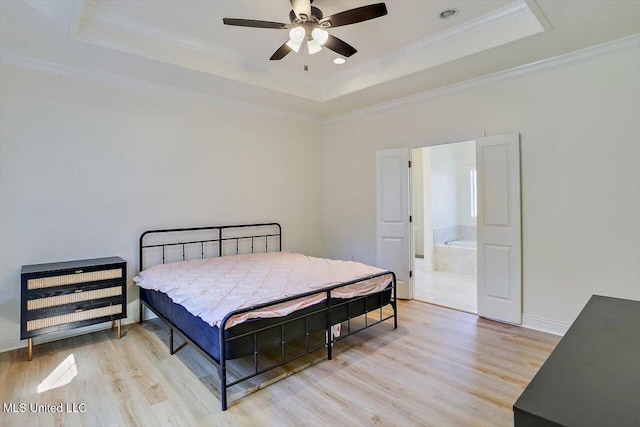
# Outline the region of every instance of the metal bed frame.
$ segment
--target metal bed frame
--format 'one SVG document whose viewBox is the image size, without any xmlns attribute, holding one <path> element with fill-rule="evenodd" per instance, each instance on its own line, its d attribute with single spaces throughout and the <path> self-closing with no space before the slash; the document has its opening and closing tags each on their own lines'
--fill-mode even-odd
<svg viewBox="0 0 640 427">
<path fill-rule="evenodd" d="M 183 331 L 146 302 L 140 299 L 140 324 L 143 320 L 143 305 L 148 308 L 170 327 L 169 348 L 172 355 L 189 343 L 206 358 L 216 365 L 221 383 L 221 405 L 224 412 L 227 408 L 227 389 L 242 382 L 326 347 L 328 360 L 332 360 L 332 347 L 334 343 L 363 330 L 393 318 L 393 328 L 397 330 L 397 294 L 395 274 L 389 270 L 377 274 L 288 297 L 232 311 L 224 317 L 219 328 L 219 361 L 205 350 L 197 343 L 188 337 L 186 331 Z M 189 260 L 185 248 L 194 245 L 200 245 L 200 259 L 226 255 L 224 245 L 235 241 L 235 254 L 257 252 L 256 240 L 265 239 L 264 252 L 275 252 L 269 240 L 277 240 L 277 251 L 282 251 L 282 233 L 280 224 L 276 223 L 248 224 L 148 230 L 140 236 L 139 251 L 140 272 L 146 267 L 145 262 L 145 250 L 152 248 L 161 248 L 163 265 L 166 261 L 167 248 L 175 247 L 182 248 L 181 260 Z M 282 320 L 239 334 L 231 336 L 225 327 L 230 318 L 236 315 L 321 293 L 326 293 L 326 300 L 313 306 L 313 311 L 298 315 L 294 312 Z M 230 382 L 227 379 L 227 360 L 231 359 L 227 354 L 227 345 L 235 341 L 249 336 L 253 338 L 253 372 Z M 281 355 L 280 360 L 262 369 L 258 368 L 258 333 L 280 327 L 280 339 Z M 391 275 L 391 283 L 382 291 L 346 299 L 332 298 L 330 291 L 385 275 Z M 305 341 L 304 351 L 288 358 L 286 354 L 285 325 L 304 319 L 305 325 L 304 337 Z M 210 232 L 214 234 L 212 238 L 165 242 L 145 243 L 145 237 L 167 233 Z M 325 339 L 323 345 L 311 347 L 309 319 L 323 312 L 326 319 L 324 327 Z M 337 337 L 333 335 L 332 324 L 347 322 L 346 332 Z M 228 231 L 253 230 L 262 228 L 277 230 L 273 232 L 249 232 L 245 234 L 228 235 Z M 332 314 L 342 307 L 346 308 L 346 318 L 336 323 Z M 205 256 L 205 244 L 217 245 L 217 255 Z M 364 312 L 351 313 L 351 305 L 360 301 L 364 302 Z M 174 348 L 174 331 L 178 332 L 185 341 L 178 348 Z M 364 326 L 352 329 L 351 320 L 364 316 Z M 241 251 L 239 242 L 251 241 L 250 252 Z M 389 304 L 394 313 L 383 316 L 383 308 Z M 379 310 L 379 317 L 370 322 L 369 313 Z M 377 303 L 370 310 L 367 306 L 377 295 Z M 388 302 L 383 298 L 386 292 L 389 296 Z"/>
</svg>

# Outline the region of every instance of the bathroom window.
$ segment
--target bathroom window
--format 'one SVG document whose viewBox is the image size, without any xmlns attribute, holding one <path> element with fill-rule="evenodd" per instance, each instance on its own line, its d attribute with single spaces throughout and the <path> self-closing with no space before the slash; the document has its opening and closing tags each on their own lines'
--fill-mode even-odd
<svg viewBox="0 0 640 427">
<path fill-rule="evenodd" d="M 470 209 L 469 213 L 471 218 L 477 218 L 477 171 L 475 165 L 470 165 L 468 170 L 469 184 L 469 203 Z"/>
</svg>

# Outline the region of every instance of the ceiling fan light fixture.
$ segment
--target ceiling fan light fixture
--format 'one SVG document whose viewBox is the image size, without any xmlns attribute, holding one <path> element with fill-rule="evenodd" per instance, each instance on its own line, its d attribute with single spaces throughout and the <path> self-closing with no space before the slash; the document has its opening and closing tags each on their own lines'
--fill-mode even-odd
<svg viewBox="0 0 640 427">
<path fill-rule="evenodd" d="M 295 42 L 294 40 L 290 39 L 286 44 L 290 49 L 297 53 L 299 52 L 302 42 Z"/>
<path fill-rule="evenodd" d="M 313 39 L 314 40 L 321 46 L 323 46 L 327 41 L 329 36 L 328 32 L 318 27 L 317 27 L 313 29 L 311 34 Z"/>
<path fill-rule="evenodd" d="M 347 62 L 346 61 L 344 58 L 338 57 L 334 59 L 333 58 L 333 63 L 337 65 L 341 65 Z"/>
<path fill-rule="evenodd" d="M 306 31 L 302 26 L 298 26 L 293 28 L 289 31 L 290 40 L 294 42 L 295 43 L 301 44 L 304 39 L 306 36 Z"/>
<path fill-rule="evenodd" d="M 314 39 L 310 39 L 309 41 L 308 39 L 307 45 L 309 52 L 310 55 L 316 54 L 322 50 L 322 46 L 316 41 Z"/>
<path fill-rule="evenodd" d="M 290 0 L 292 9 L 289 13 L 289 23 L 276 22 L 252 19 L 230 18 L 223 18 L 223 25 L 282 30 L 288 31 L 289 37 L 272 55 L 268 60 L 281 60 L 291 52 L 307 54 L 315 54 L 322 50 L 322 46 L 343 57 L 348 58 L 357 53 L 357 49 L 335 36 L 328 33 L 325 29 L 355 24 L 382 17 L 389 13 L 384 2 L 357 7 L 339 12 L 326 17 L 321 10 L 311 5 L 314 0 Z"/>
</svg>

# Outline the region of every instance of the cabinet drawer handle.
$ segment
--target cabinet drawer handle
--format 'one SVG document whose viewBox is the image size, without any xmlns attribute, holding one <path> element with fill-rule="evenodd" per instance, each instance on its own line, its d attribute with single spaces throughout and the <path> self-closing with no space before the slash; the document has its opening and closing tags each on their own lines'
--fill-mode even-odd
<svg viewBox="0 0 640 427">
<path fill-rule="evenodd" d="M 84 310 L 81 308 L 79 308 L 75 310 L 76 314 L 77 312 L 81 312 Z"/>
<path fill-rule="evenodd" d="M 83 272 L 83 270 L 77 270 L 73 273 L 78 274 Z"/>
<path fill-rule="evenodd" d="M 73 292 L 78 293 L 84 292 L 83 291 L 83 289 L 77 289 Z"/>
</svg>

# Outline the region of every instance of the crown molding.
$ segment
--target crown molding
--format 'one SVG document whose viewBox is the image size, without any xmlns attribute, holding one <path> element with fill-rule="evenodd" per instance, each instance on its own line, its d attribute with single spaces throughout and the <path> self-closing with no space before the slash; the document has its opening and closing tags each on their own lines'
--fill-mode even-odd
<svg viewBox="0 0 640 427">
<path fill-rule="evenodd" d="M 85 0 L 72 0 L 71 10 L 68 22 L 67 29 L 67 33 L 74 38 L 79 28 L 80 23 L 83 11 L 86 6 L 85 4 Z"/>
<path fill-rule="evenodd" d="M 542 71 L 588 61 L 621 51 L 640 48 L 640 32 L 619 39 L 558 56 L 538 61 L 511 69 L 472 79 L 400 98 L 351 111 L 343 114 L 327 117 L 322 121 L 326 124 L 336 123 L 346 120 L 392 110 L 405 106 L 419 103 L 457 94 L 465 91 L 501 83 L 516 78 Z"/>
<path fill-rule="evenodd" d="M 433 48 L 437 46 L 451 42 L 459 38 L 467 36 L 489 27 L 520 16 L 527 13 L 531 13 L 527 3 L 523 0 L 517 2 L 503 7 L 486 14 L 457 25 L 449 29 L 417 41 L 389 53 L 376 59 L 349 69 L 325 79 L 321 82 L 324 87 L 336 84 L 370 72 L 381 64 L 393 63 L 399 60 Z"/>
<path fill-rule="evenodd" d="M 271 75 L 273 79 L 278 79 L 267 86 L 254 82 L 250 77 L 238 80 L 245 83 L 254 84 L 320 102 L 327 101 L 348 94 L 353 91 L 347 88 L 359 88 L 351 82 L 358 80 L 364 75 L 374 75 L 381 65 L 417 57 L 429 57 L 429 52 L 441 45 L 445 45 L 463 37 L 469 37 L 483 30 L 528 14 L 535 17 L 527 3 L 535 0 L 519 0 L 513 3 L 462 23 L 452 28 L 401 47 L 380 57 L 323 79 L 313 79 L 306 76 L 266 64 L 237 52 L 214 45 L 206 41 L 186 37 L 126 18 L 89 5 L 85 5 L 82 19 L 88 23 L 94 22 L 119 33 L 141 36 L 161 45 L 168 45 L 189 50 L 210 58 L 216 58 L 224 64 L 240 65 Z M 93 38 L 81 29 L 75 36 L 81 40 L 119 50 L 127 50 L 122 46 L 109 42 L 105 39 Z M 391 75 L 375 77 L 376 84 L 399 77 L 395 72 Z M 305 90 L 291 88 L 291 81 L 306 86 Z M 217 75 L 216 68 L 204 71 Z M 413 69 L 406 72 L 411 73 L 419 70 Z M 224 74 L 228 79 L 235 77 Z M 531 35 L 528 33 L 515 38 Z M 336 87 L 342 88 L 336 91 Z"/>
<path fill-rule="evenodd" d="M 143 36 L 161 43 L 169 44 L 234 63 L 238 63 L 256 69 L 260 69 L 276 76 L 306 84 L 315 84 L 314 80 L 297 73 L 266 65 L 264 61 L 258 61 L 229 49 L 212 46 L 204 41 L 192 38 L 181 37 L 176 34 L 126 18 L 113 14 L 85 4 L 84 8 L 83 19 L 96 22 L 118 30 Z M 83 39 L 81 34 L 77 34 L 76 38 Z M 110 45 L 114 50 L 119 47 Z"/>
<path fill-rule="evenodd" d="M 185 98 L 207 103 L 218 107 L 233 108 L 311 123 L 320 123 L 329 124 L 391 110 L 405 106 L 453 95 L 466 91 L 500 83 L 512 79 L 553 68 L 588 61 L 620 51 L 640 48 L 640 34 L 637 33 L 626 37 L 552 58 L 542 60 L 508 70 L 495 73 L 397 99 L 350 111 L 346 113 L 327 117 L 323 120 L 314 115 L 297 113 L 279 109 L 263 107 L 250 103 L 184 89 L 174 86 L 150 82 L 146 80 L 136 79 L 99 71 L 94 71 L 46 61 L 9 52 L 0 52 L 0 63 L 41 72 L 74 78 L 99 84 L 139 91 L 163 96 Z"/>
<path fill-rule="evenodd" d="M 548 31 L 554 29 L 539 5 L 536 0 L 524 0 L 532 14 L 536 17 L 537 20 L 544 29 L 544 31 Z"/>
<path fill-rule="evenodd" d="M 46 61 L 5 51 L 0 53 L 0 63 L 12 66 L 81 80 L 103 85 L 169 97 L 184 98 L 209 104 L 217 107 L 232 108 L 264 114 L 276 117 L 296 120 L 311 123 L 322 123 L 321 119 L 312 115 L 297 113 L 274 108 L 260 106 L 249 102 L 239 101 L 228 98 L 207 94 L 170 85 L 152 82 L 147 80 L 138 79 L 101 71 L 92 70 Z"/>
</svg>

